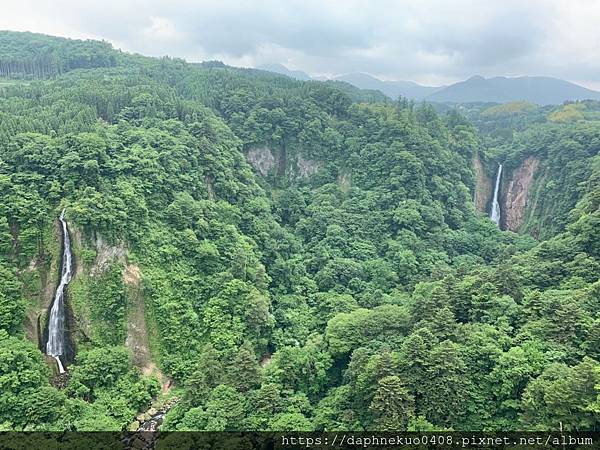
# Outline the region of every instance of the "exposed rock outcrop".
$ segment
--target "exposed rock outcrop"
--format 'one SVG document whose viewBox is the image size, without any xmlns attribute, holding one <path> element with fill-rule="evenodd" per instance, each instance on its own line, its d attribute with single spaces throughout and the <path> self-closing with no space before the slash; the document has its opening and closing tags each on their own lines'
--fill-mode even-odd
<svg viewBox="0 0 600 450">
<path fill-rule="evenodd" d="M 74 271 L 74 278 L 80 277 L 84 273 L 85 265 L 81 253 L 81 249 L 84 248 L 84 240 L 83 235 L 81 230 L 72 224 L 70 224 L 70 228 L 71 242 L 73 249 Z"/>
<path fill-rule="evenodd" d="M 28 303 L 24 325 L 27 339 L 34 343 L 41 349 L 43 345 L 43 331 L 47 318 L 46 316 L 54 297 L 54 292 L 58 283 L 60 259 L 61 246 L 56 246 L 56 255 L 44 254 L 40 259 L 39 255 L 31 261 L 29 267 L 24 271 L 33 273 L 37 272 L 37 277 L 39 277 L 39 290 L 32 292 L 32 297 L 36 301 Z M 61 236 L 61 230 L 58 220 L 53 225 L 53 238 L 54 242 L 60 242 Z"/>
<path fill-rule="evenodd" d="M 159 429 L 163 422 L 165 416 L 170 409 L 179 401 L 179 397 L 172 397 L 160 404 L 156 404 L 152 406 L 145 412 L 139 414 L 136 418 L 127 428 L 129 432 L 122 434 L 122 440 L 123 448 L 129 449 L 150 450 L 157 448 L 163 448 L 156 444 L 160 434 Z"/>
<path fill-rule="evenodd" d="M 95 276 L 104 272 L 113 261 L 118 261 L 124 264 L 126 260 L 127 250 L 124 244 L 122 243 L 115 245 L 111 245 L 107 242 L 104 239 L 101 235 L 97 234 L 95 243 L 96 249 L 96 258 L 90 270 L 90 275 Z"/>
<path fill-rule="evenodd" d="M 129 300 L 131 303 L 128 310 L 127 327 L 127 334 L 125 345 L 131 352 L 133 364 L 140 369 L 145 376 L 155 375 L 161 384 L 163 394 L 169 389 L 171 382 L 168 378 L 164 376 L 152 359 L 148 329 L 146 321 L 145 306 L 141 284 L 142 274 L 140 268 L 134 264 L 129 263 L 125 265 L 123 273 L 123 280 L 126 286 Z"/>
<path fill-rule="evenodd" d="M 529 205 L 529 194 L 539 163 L 537 158 L 531 156 L 524 160 L 521 166 L 513 171 L 511 178 L 506 185 L 506 188 L 504 192 L 502 205 L 503 229 L 516 232 L 520 230 L 524 219 L 525 213 Z"/>
<path fill-rule="evenodd" d="M 147 327 L 145 317 L 145 306 L 142 295 L 141 288 L 141 272 L 138 266 L 134 264 L 127 264 L 124 269 L 123 274 L 123 280 L 127 288 L 131 304 L 129 310 L 127 325 L 127 335 L 125 345 L 130 349 L 134 365 L 140 368 L 144 374 L 149 375 L 154 371 L 155 367 L 151 360 L 149 341 Z"/>
<path fill-rule="evenodd" d="M 271 174 L 275 174 L 279 177 L 298 178 L 308 178 L 316 173 L 322 166 L 321 162 L 309 159 L 304 157 L 300 154 L 294 155 L 293 153 L 288 156 L 288 151 L 284 144 L 278 149 L 272 149 L 265 145 L 261 147 L 252 147 L 246 153 L 246 159 L 260 175 L 265 176 Z"/>
<path fill-rule="evenodd" d="M 216 199 L 214 188 L 214 179 L 213 177 L 209 175 L 210 176 L 206 176 L 205 181 L 208 194 L 208 198 L 213 201 Z"/>
<path fill-rule="evenodd" d="M 473 167 L 475 174 L 476 183 L 474 193 L 473 201 L 477 210 L 483 212 L 487 212 L 487 206 L 491 198 L 493 192 L 491 179 L 487 176 L 480 159 L 478 155 L 473 158 Z"/>
<path fill-rule="evenodd" d="M 349 192 L 350 189 L 352 184 L 352 179 L 351 172 L 343 170 L 339 173 L 338 180 L 338 184 L 340 188 L 341 191 L 345 193 Z"/>
<path fill-rule="evenodd" d="M 152 373 L 154 366 L 151 360 L 148 334 L 145 317 L 145 306 L 142 295 L 141 288 L 141 272 L 138 266 L 134 264 L 128 264 L 124 267 L 123 276 L 123 280 L 127 289 L 129 300 L 131 304 L 128 311 L 126 346 L 130 351 L 134 365 L 142 370 L 146 374 Z"/>
<path fill-rule="evenodd" d="M 265 146 L 261 147 L 251 148 L 247 153 L 246 157 L 249 162 L 262 176 L 266 176 L 276 164 L 275 158 L 273 154 L 269 148 Z"/>
<path fill-rule="evenodd" d="M 300 154 L 297 161 L 297 173 L 300 178 L 307 178 L 311 176 L 317 172 L 322 166 L 320 162 L 308 159 L 304 159 Z"/>
</svg>

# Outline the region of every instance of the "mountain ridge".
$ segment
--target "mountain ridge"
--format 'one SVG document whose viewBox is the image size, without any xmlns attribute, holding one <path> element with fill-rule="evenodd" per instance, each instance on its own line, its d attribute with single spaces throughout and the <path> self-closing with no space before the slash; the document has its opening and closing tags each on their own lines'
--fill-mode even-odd
<svg viewBox="0 0 600 450">
<path fill-rule="evenodd" d="M 487 102 L 504 103 L 514 101 L 526 101 L 539 104 L 560 104 L 566 101 L 571 101 L 591 99 L 596 100 L 600 99 L 600 93 L 568 81 L 552 77 L 540 76 L 507 77 L 501 76 L 487 78 L 476 75 L 462 82 L 458 82 L 428 96 L 427 101 L 464 103 L 473 102 Z"/>
<path fill-rule="evenodd" d="M 347 82 L 361 89 L 377 90 L 394 100 L 400 96 L 419 101 L 424 101 L 444 103 L 468 103 L 483 102 L 504 103 L 514 101 L 526 101 L 538 104 L 560 104 L 566 101 L 573 101 L 591 99 L 600 101 L 600 92 L 586 88 L 575 83 L 554 77 L 544 76 L 526 76 L 512 77 L 498 76 L 486 78 L 480 75 L 475 75 L 462 81 L 445 86 L 425 86 L 415 82 L 406 80 L 388 81 L 382 80 L 367 73 L 358 72 L 339 75 L 330 78 L 322 77 L 312 77 L 306 72 L 299 70 L 290 70 L 281 64 L 271 64 L 257 68 L 274 72 L 304 81 L 308 80 L 323 81 L 331 80 Z"/>
</svg>

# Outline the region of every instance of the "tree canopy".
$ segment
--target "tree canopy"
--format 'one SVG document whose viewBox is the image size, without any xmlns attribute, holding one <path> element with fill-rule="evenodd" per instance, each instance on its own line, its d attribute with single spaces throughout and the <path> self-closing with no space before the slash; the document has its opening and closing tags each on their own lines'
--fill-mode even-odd
<svg viewBox="0 0 600 450">
<path fill-rule="evenodd" d="M 153 364 L 172 381 L 181 400 L 166 414 L 164 430 L 538 430 L 543 429 L 598 430 L 600 426 L 600 210 L 600 127 L 593 102 L 574 109 L 582 115 L 574 124 L 559 106 L 552 110 L 524 105 L 444 109 L 401 99 L 394 101 L 338 83 L 303 82 L 262 71 L 229 67 L 218 63 L 189 64 L 179 59 L 156 59 L 117 52 L 104 42 L 64 40 L 40 35 L 0 32 L 0 76 L 12 81 L 0 87 L 0 427 L 4 430 L 122 430 L 159 394 L 159 381 L 136 368 L 132 326 L 145 322 Z M 478 156 L 488 165 L 500 157 L 511 171 L 530 155 L 541 159 L 545 175 L 536 179 L 538 201 L 531 209 L 525 231 L 537 230 L 536 238 L 499 230 L 472 202 L 477 178 L 471 161 Z M 33 330 L 42 327 L 60 256 L 55 219 L 64 207 L 72 234 L 77 273 L 66 294 L 76 352 L 65 389 L 56 387 Z M 130 280 L 133 265 L 140 279 Z"/>
</svg>

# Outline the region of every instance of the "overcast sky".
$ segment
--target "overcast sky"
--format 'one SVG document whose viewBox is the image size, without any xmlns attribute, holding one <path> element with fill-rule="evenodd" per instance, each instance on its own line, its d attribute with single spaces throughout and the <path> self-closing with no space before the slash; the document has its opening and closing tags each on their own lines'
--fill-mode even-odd
<svg viewBox="0 0 600 450">
<path fill-rule="evenodd" d="M 292 69 L 301 69 L 313 75 L 330 75 L 354 72 L 366 72 L 384 79 L 416 81 L 425 84 L 445 84 L 464 79 L 476 74 L 487 76 L 549 75 L 566 79 L 600 90 L 600 0 L 365 0 L 361 1 L 293 0 L 264 1 L 184 0 L 0 0 L 0 29 L 25 30 L 69 37 L 105 39 L 122 50 L 156 56 L 167 55 L 183 57 L 190 61 L 218 59 L 232 65 L 250 67 L 271 63 L 281 63 Z"/>
</svg>

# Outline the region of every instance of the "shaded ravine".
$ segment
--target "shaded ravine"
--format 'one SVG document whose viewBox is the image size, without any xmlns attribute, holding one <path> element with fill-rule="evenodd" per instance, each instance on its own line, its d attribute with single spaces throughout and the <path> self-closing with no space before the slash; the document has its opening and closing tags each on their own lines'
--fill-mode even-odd
<svg viewBox="0 0 600 450">
<path fill-rule="evenodd" d="M 72 256 L 69 231 L 66 222 L 64 218 L 65 210 L 63 210 L 59 218 L 61 223 L 63 239 L 62 248 L 63 246 L 61 277 L 59 285 L 56 291 L 51 309 L 48 325 L 48 340 L 46 346 L 46 354 L 52 357 L 56 360 L 59 370 L 62 375 L 65 371 L 61 356 L 64 360 L 65 352 L 66 315 L 65 312 L 65 290 L 72 278 Z"/>
</svg>

